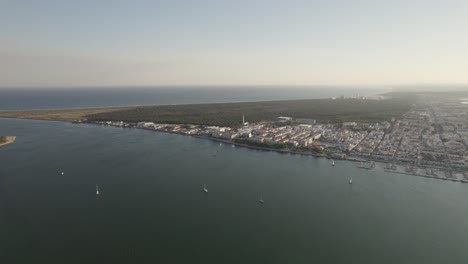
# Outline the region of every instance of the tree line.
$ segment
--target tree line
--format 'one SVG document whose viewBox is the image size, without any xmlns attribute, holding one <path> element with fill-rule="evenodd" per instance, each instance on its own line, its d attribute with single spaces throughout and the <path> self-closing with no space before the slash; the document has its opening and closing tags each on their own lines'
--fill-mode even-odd
<svg viewBox="0 0 468 264">
<path fill-rule="evenodd" d="M 125 110 L 96 114 L 88 116 L 89 121 L 119 121 L 132 122 L 149 121 L 157 123 L 170 123 L 238 127 L 242 125 L 242 116 L 244 115 L 246 121 L 252 123 L 274 119 L 279 116 L 289 116 L 295 118 L 311 118 L 323 123 L 333 123 L 354 121 L 359 122 L 371 122 L 388 121 L 393 117 L 397 118 L 410 109 L 411 103 L 408 98 L 393 98 L 395 99 L 377 100 L 347 99 L 318 99 L 275 101 L 257 102 L 201 104 L 146 106 L 132 108 Z"/>
</svg>

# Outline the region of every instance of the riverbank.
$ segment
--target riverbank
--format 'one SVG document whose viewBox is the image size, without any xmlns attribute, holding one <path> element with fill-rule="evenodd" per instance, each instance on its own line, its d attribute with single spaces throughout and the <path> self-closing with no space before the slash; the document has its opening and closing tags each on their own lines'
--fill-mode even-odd
<svg viewBox="0 0 468 264">
<path fill-rule="evenodd" d="M 15 142 L 16 138 L 16 136 L 1 136 L 0 139 L 4 139 L 2 140 L 0 140 L 0 147 L 6 145 L 10 144 L 14 142 Z"/>
<path fill-rule="evenodd" d="M 198 135 L 191 135 L 179 132 L 172 131 L 158 130 L 151 129 L 145 128 L 141 128 L 141 129 L 158 132 L 188 136 L 206 140 L 209 140 L 225 144 L 230 144 L 228 145 L 243 147 L 256 150 L 272 152 L 276 152 L 284 154 L 293 154 L 310 156 L 328 158 L 340 159 L 354 161 L 366 161 L 359 159 L 344 159 L 340 157 L 332 157 L 327 155 L 311 152 L 303 152 L 286 149 L 279 149 L 263 147 L 240 143 L 234 141 L 218 138 L 206 136 Z"/>
<path fill-rule="evenodd" d="M 234 147 L 242 147 L 261 151 L 272 152 L 276 152 L 282 154 L 288 154 L 310 156 L 321 158 L 325 158 L 337 160 L 342 160 L 354 162 L 361 162 L 372 163 L 368 166 L 358 165 L 357 168 L 368 170 L 372 170 L 375 166 L 374 164 L 382 164 L 399 166 L 404 167 L 409 165 L 407 164 L 397 164 L 392 160 L 387 161 L 379 159 L 374 159 L 371 157 L 365 159 L 357 157 L 344 156 L 340 155 L 329 155 L 312 152 L 298 151 L 287 149 L 280 149 L 264 147 L 240 143 L 234 141 L 202 135 L 192 135 L 174 131 L 157 130 L 146 128 L 139 128 L 141 129 L 159 132 L 193 137 L 206 140 L 210 140 L 216 142 L 233 146 Z M 397 170 L 392 170 L 385 167 L 384 172 L 409 175 L 428 178 L 463 183 L 468 183 L 468 179 L 462 179 L 428 175 L 424 174 L 406 172 Z M 420 169 L 430 168 L 435 169 L 443 169 L 445 168 L 440 168 L 428 166 L 421 166 Z M 454 170 L 448 170 L 449 172 L 454 173 L 461 172 Z"/>
</svg>

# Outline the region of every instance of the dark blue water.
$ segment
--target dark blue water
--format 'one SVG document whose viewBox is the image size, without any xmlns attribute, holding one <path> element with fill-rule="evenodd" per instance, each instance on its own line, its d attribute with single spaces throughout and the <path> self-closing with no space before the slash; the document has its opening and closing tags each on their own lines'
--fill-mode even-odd
<svg viewBox="0 0 468 264">
<path fill-rule="evenodd" d="M 354 94 L 373 94 L 387 91 L 382 88 L 340 87 L 288 87 L 283 87 L 161 87 L 156 87 L 82 88 L 65 88 L 61 89 L 39 88 L 0 88 L 0 110 L 37 109 L 68 108 L 110 106 L 146 105 L 163 104 L 215 103 L 224 102 L 232 102 L 300 99 L 323 98 L 346 96 L 350 96 Z"/>
<path fill-rule="evenodd" d="M 0 119 L 0 134 L 18 135 L 16 143 L 0 147 L 0 263 L 260 263 L 277 264 L 290 263 L 412 263 L 439 263 L 468 264 L 466 244 L 468 233 L 468 185 L 419 177 L 386 173 L 379 166 L 373 170 L 359 170 L 353 162 L 340 161 L 333 168 L 327 159 L 257 151 L 190 137 L 149 131 L 45 121 Z M 208 195 L 200 192 L 205 182 L 209 190 Z M 101 194 L 99 198 L 95 194 L 95 184 L 100 186 Z M 257 202 L 261 194 L 266 203 L 262 206 Z M 352 175 L 354 184 L 347 184 Z"/>
</svg>

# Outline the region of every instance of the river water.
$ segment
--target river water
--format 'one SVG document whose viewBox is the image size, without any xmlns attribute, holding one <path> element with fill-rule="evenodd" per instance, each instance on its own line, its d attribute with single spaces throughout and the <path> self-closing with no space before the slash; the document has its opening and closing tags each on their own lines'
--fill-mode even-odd
<svg viewBox="0 0 468 264">
<path fill-rule="evenodd" d="M 0 134 L 17 136 L 16 143 L 0 147 L 0 263 L 468 263 L 466 240 L 468 236 L 468 185 L 419 177 L 385 173 L 380 165 L 372 170 L 359 170 L 353 162 L 337 161 L 334 168 L 327 159 L 258 151 L 191 137 L 150 131 L 58 122 L 8 119 L 0 119 Z M 98 198 L 95 193 L 96 183 L 101 191 Z M 208 194 L 202 193 L 203 183 L 209 190 Z M 348 177 L 353 177 L 353 185 L 348 184 Z M 263 205 L 257 202 L 261 195 L 264 201 Z"/>
</svg>

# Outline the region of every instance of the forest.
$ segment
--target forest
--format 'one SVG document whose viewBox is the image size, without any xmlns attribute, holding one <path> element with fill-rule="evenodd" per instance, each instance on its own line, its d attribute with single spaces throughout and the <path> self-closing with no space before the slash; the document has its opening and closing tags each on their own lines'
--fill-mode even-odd
<svg viewBox="0 0 468 264">
<path fill-rule="evenodd" d="M 228 103 L 206 104 L 143 106 L 112 112 L 94 114 L 87 116 L 89 121 L 119 121 L 130 122 L 149 121 L 157 123 L 170 123 L 238 127 L 242 125 L 242 115 L 246 116 L 244 121 L 252 123 L 274 119 L 279 116 L 287 116 L 295 118 L 309 118 L 314 119 L 321 123 L 335 123 L 352 121 L 361 122 L 375 122 L 387 120 L 398 117 L 409 110 L 411 106 L 411 99 L 403 97 L 396 97 L 383 100 L 341 99 L 316 99 L 296 100 Z"/>
</svg>

